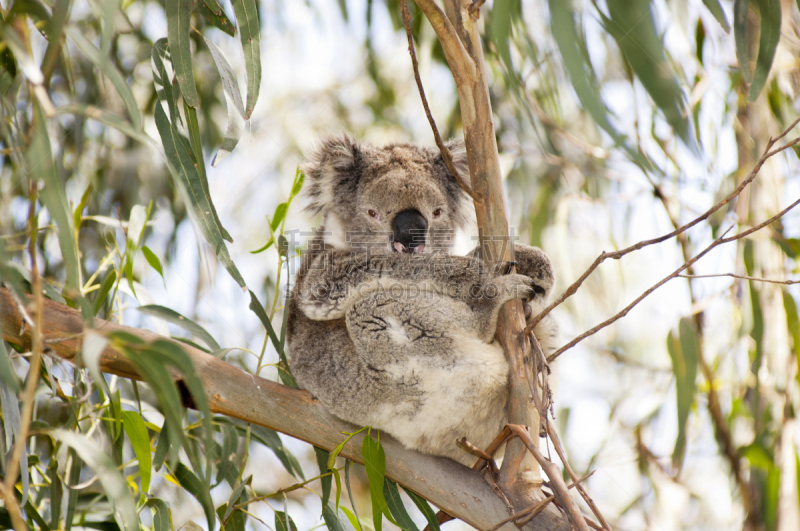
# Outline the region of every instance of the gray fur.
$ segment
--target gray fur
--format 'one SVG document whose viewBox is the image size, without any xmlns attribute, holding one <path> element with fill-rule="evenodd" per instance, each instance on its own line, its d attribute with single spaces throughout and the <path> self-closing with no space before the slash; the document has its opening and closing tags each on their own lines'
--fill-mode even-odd
<svg viewBox="0 0 800 531">
<path fill-rule="evenodd" d="M 501 348 L 493 342 L 500 306 L 512 299 L 526 300 L 532 316 L 546 306 L 555 280 L 549 260 L 540 249 L 515 244 L 518 274 L 509 274 L 505 262 L 493 267 L 483 261 L 479 250 L 466 257 L 452 256 L 452 234 L 444 234 L 465 226 L 471 220 L 471 203 L 445 167 L 438 150 L 399 143 L 377 148 L 343 135 L 325 140 L 302 167 L 305 173 L 308 210 L 322 216 L 326 224 L 319 239 L 311 243 L 298 272 L 289 308 L 288 339 L 291 370 L 299 384 L 313 393 L 330 412 L 347 421 L 384 430 L 410 448 L 471 464 L 475 459 L 454 444 L 461 437 L 484 449 L 506 424 L 508 366 Z M 393 253 L 389 238 L 392 217 L 405 209 L 416 209 L 427 219 L 426 248 L 419 254 Z M 535 331 L 546 354 L 553 352 L 557 338 L 554 320 L 545 318 Z M 457 166 L 466 173 L 466 156 L 462 143 L 449 143 Z"/>
</svg>

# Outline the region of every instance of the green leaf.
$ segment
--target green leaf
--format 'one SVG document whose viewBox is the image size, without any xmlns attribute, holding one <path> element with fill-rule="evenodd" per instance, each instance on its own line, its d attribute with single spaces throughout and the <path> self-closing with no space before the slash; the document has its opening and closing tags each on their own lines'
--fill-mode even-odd
<svg viewBox="0 0 800 531">
<path fill-rule="evenodd" d="M 130 123 L 111 113 L 95 106 L 76 103 L 71 103 L 56 108 L 56 114 L 69 114 L 85 116 L 88 119 L 96 121 L 119 131 L 131 138 L 141 143 L 148 145 L 156 145 L 153 139 L 142 131 L 134 129 Z"/>
<path fill-rule="evenodd" d="M 260 55 L 260 25 L 256 0 L 231 0 L 238 26 L 245 59 L 245 63 L 247 83 L 247 94 L 244 118 L 249 119 L 257 102 L 261 83 L 262 70 Z"/>
<path fill-rule="evenodd" d="M 150 484 L 152 463 L 150 449 L 150 441 L 148 433 L 141 416 L 138 412 L 128 411 L 122 411 L 124 429 L 132 446 L 139 464 L 139 467 L 142 493 L 148 492 Z"/>
<path fill-rule="evenodd" d="M 258 254 L 266 250 L 273 245 L 274 241 L 274 238 L 270 238 L 268 242 L 265 245 L 258 249 L 253 251 L 250 251 L 251 254 Z"/>
<path fill-rule="evenodd" d="M 427 520 L 431 531 L 440 531 L 438 521 L 435 513 L 426 500 L 412 491 L 408 490 L 404 486 L 403 489 Z"/>
<path fill-rule="evenodd" d="M 288 369 L 289 365 L 282 344 L 277 335 L 263 307 L 254 293 L 250 290 L 251 303 L 249 307 L 259 318 L 266 329 L 270 339 L 279 355 L 280 361 L 278 368 L 279 376 L 284 384 L 297 389 L 299 387 Z"/>
<path fill-rule="evenodd" d="M 15 0 L 9 11 L 8 16 L 9 19 L 16 15 L 25 15 L 29 16 L 35 27 L 45 38 L 49 39 L 51 34 L 51 16 L 46 6 L 39 0 Z"/>
<path fill-rule="evenodd" d="M 61 508 L 63 497 L 63 484 L 58 473 L 59 464 L 55 456 L 51 456 L 50 462 L 47 469 L 50 486 L 49 492 L 50 496 L 49 502 L 51 507 L 50 526 L 51 529 L 60 529 Z"/>
<path fill-rule="evenodd" d="M 80 228 L 82 221 L 82 213 L 86 206 L 93 189 L 91 181 L 84 191 L 78 204 L 73 212 L 73 222 L 76 232 Z"/>
<path fill-rule="evenodd" d="M 212 167 L 217 167 L 223 160 L 229 156 L 239 141 L 245 129 L 245 111 L 237 76 L 224 54 L 213 42 L 205 39 L 222 81 L 223 87 L 223 93 L 225 98 L 228 118 L 228 122 L 222 145 L 212 159 Z"/>
<path fill-rule="evenodd" d="M 187 104 L 192 107 L 197 107 L 199 104 L 192 67 L 192 61 L 190 47 L 190 20 L 193 4 L 192 0 L 166 0 L 164 9 L 167 19 L 168 42 L 174 68 L 181 92 Z"/>
<path fill-rule="evenodd" d="M 381 531 L 382 527 L 382 515 L 395 525 L 400 526 L 393 519 L 390 512 L 385 498 L 383 489 L 385 476 L 385 454 L 380 442 L 378 433 L 378 440 L 373 440 L 369 433 L 364 438 L 362 449 L 362 455 L 364 460 L 364 464 L 369 481 L 370 493 L 372 504 L 373 522 L 375 527 L 375 531 Z"/>
<path fill-rule="evenodd" d="M 362 531 L 362 527 L 360 521 L 356 515 L 344 506 L 341 506 L 339 509 L 343 511 L 347 517 L 353 528 L 357 531 Z M 352 504 L 352 498 L 351 501 Z"/>
<path fill-rule="evenodd" d="M 144 314 L 164 320 L 180 327 L 201 340 L 213 351 L 220 350 L 221 348 L 214 338 L 202 327 L 190 319 L 171 309 L 160 305 L 145 305 L 134 308 Z"/>
<path fill-rule="evenodd" d="M 669 334 L 667 342 L 668 351 L 672 362 L 676 383 L 677 406 L 678 416 L 678 435 L 673 455 L 673 462 L 675 467 L 679 467 L 684 457 L 686 445 L 686 425 L 691 407 L 694 400 L 696 385 L 697 368 L 700 354 L 700 344 L 697 332 L 693 326 L 690 318 L 681 318 L 679 325 L 679 333 L 677 338 L 673 331 Z"/>
<path fill-rule="evenodd" d="M 156 498 L 149 498 L 145 505 L 153 510 L 153 519 L 152 519 L 154 531 L 171 531 L 172 527 L 171 524 L 170 511 L 168 505 L 163 500 Z"/>
<path fill-rule="evenodd" d="M 0 380 L 4 386 L 8 388 L 11 392 L 15 394 L 19 392 L 20 388 L 18 380 L 8 355 L 5 341 L 0 338 Z"/>
<path fill-rule="evenodd" d="M 278 434 L 272 430 L 260 426 L 254 425 L 250 425 L 251 431 L 251 437 L 259 442 L 271 450 L 281 462 L 288 473 L 297 478 L 305 479 L 304 474 L 296 457 L 284 447 L 283 443 Z M 227 423 L 236 426 L 237 430 L 243 435 L 246 431 L 248 423 L 227 417 L 216 416 L 215 421 L 219 423 Z"/>
<path fill-rule="evenodd" d="M 350 485 L 349 470 L 352 461 L 346 460 L 344 469 L 345 471 L 345 483 L 353 512 L 352 516 L 350 513 L 345 507 L 341 507 L 345 512 L 356 531 L 363 531 L 364 528 L 359 520 Z"/>
<path fill-rule="evenodd" d="M 133 499 L 124 478 L 106 452 L 90 439 L 81 434 L 60 429 L 50 431 L 50 435 L 76 451 L 80 457 L 97 475 L 103 487 L 103 492 L 111 504 L 116 519 L 121 528 L 125 530 L 137 531 L 140 529 L 138 516 Z"/>
<path fill-rule="evenodd" d="M 296 196 L 301 190 L 303 186 L 305 178 L 304 174 L 301 170 L 299 166 L 296 169 L 296 174 L 293 183 L 290 195 L 290 200 Z"/>
<path fill-rule="evenodd" d="M 290 516 L 286 512 L 276 510 L 274 519 L 275 527 L 275 531 L 297 531 L 296 525 Z"/>
<path fill-rule="evenodd" d="M 154 84 L 159 101 L 167 105 L 169 113 L 169 121 L 173 124 L 183 124 L 182 119 L 177 107 L 177 102 L 181 93 L 174 91 L 173 80 L 173 71 L 168 42 L 167 38 L 161 38 L 153 46 L 151 54 L 151 66 L 154 78 Z"/>
<path fill-rule="evenodd" d="M 157 444 L 153 459 L 153 466 L 156 471 L 160 470 L 163 465 L 167 455 L 171 451 L 172 441 L 168 433 L 168 424 L 165 422 L 159 435 Z"/>
<path fill-rule="evenodd" d="M 605 28 L 615 39 L 622 53 L 653 100 L 663 113 L 666 119 L 686 145 L 693 150 L 697 149 L 693 130 L 685 108 L 684 99 L 679 83 L 666 59 L 662 41 L 657 33 L 652 14 L 653 7 L 650 0 L 607 0 L 610 19 L 601 14 Z"/>
<path fill-rule="evenodd" d="M 194 496 L 202 506 L 207 519 L 208 529 L 214 531 L 216 519 L 214 507 L 207 487 L 197 476 L 182 463 L 178 463 L 173 474 L 175 478 L 183 488 Z"/>
<path fill-rule="evenodd" d="M 0 386 L 0 404 L 2 408 L 2 418 L 6 447 L 10 449 L 19 436 L 21 420 L 19 402 L 17 395 L 11 391 L 9 387 L 4 386 Z M 23 506 L 28 501 L 29 483 L 30 475 L 28 469 L 29 465 L 27 448 L 22 451 L 20 458 L 19 469 L 22 486 L 22 495 L 21 502 Z"/>
<path fill-rule="evenodd" d="M 32 140 L 27 155 L 28 162 L 32 178 L 42 179 L 45 187 L 39 192 L 39 197 L 43 205 L 47 207 L 50 214 L 58 226 L 58 236 L 67 277 L 64 290 L 68 290 L 73 298 L 78 297 L 79 264 L 72 223 L 72 213 L 67 202 L 66 193 L 53 161 L 50 140 L 47 128 L 47 122 L 40 105 L 35 105 L 34 111 Z"/>
<path fill-rule="evenodd" d="M 784 307 L 787 319 L 787 329 L 792 339 L 793 348 L 798 366 L 800 368 L 800 318 L 798 315 L 798 310 L 794 298 L 786 289 L 782 291 Z M 796 377 L 800 384 L 800 373 L 796 373 Z"/>
<path fill-rule="evenodd" d="M 98 314 L 111 290 L 116 280 L 116 271 L 112 269 L 105 277 L 97 293 L 93 303 L 93 309 L 95 317 Z"/>
<path fill-rule="evenodd" d="M 278 227 L 285 217 L 288 209 L 288 205 L 285 201 L 277 206 L 272 218 L 271 223 L 271 228 L 273 232 L 277 231 Z"/>
<path fill-rule="evenodd" d="M 747 33 L 748 24 L 749 0 L 734 0 L 733 20 L 734 28 L 734 37 L 738 62 L 745 81 L 750 82 L 752 78 L 752 74 L 750 68 L 749 49 Z"/>
<path fill-rule="evenodd" d="M 76 45 L 87 58 L 98 67 L 114 86 L 122 101 L 128 113 L 133 128 L 138 131 L 142 131 L 142 118 L 136 101 L 130 88 L 120 72 L 111 61 L 108 56 L 103 54 L 99 49 L 86 39 L 80 31 L 74 27 L 68 27 L 66 30 L 67 35 L 74 41 Z"/>
<path fill-rule="evenodd" d="M 385 477 L 384 488 L 384 494 L 389 510 L 401 528 L 407 531 L 420 531 L 414 523 L 404 506 L 397 484 Z"/>
<path fill-rule="evenodd" d="M 760 25 L 760 42 L 755 71 L 749 93 L 749 98 L 751 102 L 756 100 L 766 83 L 774 58 L 777 45 L 780 39 L 781 19 L 781 0 L 758 0 L 761 18 Z"/>
<path fill-rule="evenodd" d="M 317 462 L 320 470 L 320 474 L 324 474 L 328 472 L 328 461 L 330 453 L 322 448 L 314 447 Z M 332 477 L 329 475 L 321 478 L 322 496 L 322 502 L 323 510 L 327 506 L 330 496 L 332 485 Z"/>
<path fill-rule="evenodd" d="M 169 166 L 175 169 L 174 177 L 189 210 L 196 221 L 205 238 L 215 252 L 217 257 L 235 281 L 242 287 L 246 287 L 244 280 L 231 259 L 223 239 L 223 234 L 215 221 L 215 217 L 212 213 L 213 206 L 209 198 L 204 193 L 197 170 L 185 149 L 178 139 L 179 133 L 169 122 L 161 106 L 157 105 L 155 111 L 155 118 L 168 160 L 172 162 Z"/>
<path fill-rule="evenodd" d="M 204 0 L 204 2 L 198 5 L 199 12 L 207 24 L 217 28 L 226 33 L 232 37 L 236 36 L 236 29 L 234 25 L 227 16 L 221 6 L 214 0 Z"/>
<path fill-rule="evenodd" d="M 508 71 L 512 73 L 513 69 L 510 54 L 510 44 L 512 20 L 521 20 L 521 6 L 519 0 L 506 0 L 494 4 L 491 13 L 491 36 L 497 50 Z"/>
<path fill-rule="evenodd" d="M 334 507 L 332 507 L 330 503 L 323 504 L 323 510 L 322 515 L 325 523 L 329 531 L 345 531 L 344 528 L 339 519 L 336 511 Z M 327 477 L 330 479 L 330 476 Z"/>
<path fill-rule="evenodd" d="M 145 244 L 141 249 L 149 265 L 160 275 L 165 286 L 166 287 L 162 266 L 160 261 L 156 254 L 147 246 Z"/>
<path fill-rule="evenodd" d="M 234 506 L 240 498 L 246 487 L 252 480 L 252 475 L 245 480 L 239 480 L 238 485 L 234 489 L 231 495 L 227 504 L 226 510 L 223 514 L 222 521 L 225 522 L 233 511 L 234 510 Z"/>
<path fill-rule="evenodd" d="M 730 33 L 730 25 L 724 12 L 718 0 L 703 0 L 703 2 L 708 9 L 719 23 L 724 31 L 727 33 Z"/>
<path fill-rule="evenodd" d="M 77 485 L 80 481 L 82 462 L 74 448 L 68 448 L 68 463 L 70 463 L 68 484 L 71 486 Z M 65 527 L 66 531 L 70 531 L 72 526 L 77 501 L 78 489 L 69 489 L 65 519 Z"/>
</svg>

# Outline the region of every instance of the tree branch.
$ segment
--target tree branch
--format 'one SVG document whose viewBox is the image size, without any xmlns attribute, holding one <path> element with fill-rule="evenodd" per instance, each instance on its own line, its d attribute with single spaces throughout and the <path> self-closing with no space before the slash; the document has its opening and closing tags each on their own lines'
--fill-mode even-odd
<svg viewBox="0 0 800 531">
<path fill-rule="evenodd" d="M 306 391 L 294 389 L 253 375 L 186 344 L 178 343 L 188 354 L 203 385 L 212 411 L 278 431 L 330 451 L 346 437 L 341 433 L 355 431 L 354 426 L 332 416 Z M 422 454 L 405 448 L 387 434 L 382 434 L 381 441 L 386 454 L 386 476 L 417 493 L 448 513 L 479 529 L 487 529 L 508 515 L 503 503 L 477 472 L 449 459 Z M 75 364 L 82 346 L 83 328 L 79 312 L 59 303 L 47 299 L 43 301 L 42 330 L 51 354 Z M 30 349 L 32 339 L 30 328 L 22 326 L 23 318 L 8 290 L 0 287 L 0 306 L 3 339 Z M 134 379 L 140 379 L 131 362 L 113 348 L 106 348 L 99 360 L 99 368 L 104 372 Z M 147 341 L 167 338 L 151 332 L 96 319 L 95 325 L 98 332 L 124 331 Z M 523 529 L 530 531 L 561 529 L 561 520 L 556 512 L 545 511 Z M 355 462 L 363 463 L 361 452 L 363 433 L 353 437 L 345 446 L 340 455 Z M 509 523 L 507 529 L 517 529 Z M 31 304 L 29 296 L 24 304 Z"/>
<path fill-rule="evenodd" d="M 657 238 L 641 241 L 624 249 L 613 252 L 602 252 L 586 271 L 556 300 L 535 317 L 528 326 L 526 330 L 533 330 L 538 323 L 554 309 L 575 293 L 590 274 L 603 262 L 609 258 L 618 259 L 632 252 L 654 244 L 660 243 L 683 233 L 694 226 L 710 217 L 714 213 L 740 195 L 745 188 L 754 180 L 764 163 L 773 156 L 799 143 L 800 138 L 796 138 L 785 145 L 771 151 L 771 148 L 800 122 L 799 117 L 780 135 L 774 139 L 770 139 L 762 155 L 750 173 L 733 192 L 699 217 L 667 234 Z"/>
<path fill-rule="evenodd" d="M 401 17 L 403 22 L 407 37 L 408 43 L 408 49 L 411 59 L 415 79 L 425 112 L 433 133 L 436 144 L 439 149 L 445 164 L 448 169 L 455 178 L 461 188 L 476 202 L 483 202 L 483 199 L 473 191 L 469 184 L 463 179 L 460 173 L 454 166 L 451 153 L 443 141 L 434 120 L 427 101 L 419 72 L 418 63 L 412 36 L 410 12 L 405 0 L 400 0 Z"/>
<path fill-rule="evenodd" d="M 431 24 L 441 43 L 447 60 L 457 85 L 474 79 L 476 75 L 476 66 L 461 41 L 456 30 L 451 22 L 434 0 L 415 0 L 416 4 L 422 11 Z"/>
</svg>

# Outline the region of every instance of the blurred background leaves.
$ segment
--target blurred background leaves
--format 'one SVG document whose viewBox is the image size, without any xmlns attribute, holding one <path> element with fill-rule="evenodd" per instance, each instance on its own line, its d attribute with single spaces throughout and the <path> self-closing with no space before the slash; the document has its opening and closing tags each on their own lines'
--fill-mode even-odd
<svg viewBox="0 0 800 531">
<path fill-rule="evenodd" d="M 255 374 L 291 382 L 284 354 L 283 288 L 292 280 L 291 259 L 318 220 L 307 220 L 293 200 L 303 183 L 296 166 L 317 137 L 346 130 L 370 141 L 433 141 L 415 89 L 396 0 L 220 1 L 9 0 L 1 3 L 0 41 L 0 274 L 5 287 L 30 291 L 30 233 L 46 296 L 81 309 L 88 324 L 95 316 L 157 331 L 211 352 Z M 800 12 L 791 0 L 651 1 L 521 0 L 486 4 L 480 12 L 511 225 L 522 242 L 542 246 L 554 261 L 561 288 L 572 283 L 599 253 L 668 232 L 708 209 L 746 177 L 766 144 L 800 113 Z M 800 342 L 796 302 L 800 228 L 796 212 L 745 241 L 717 250 L 698 263 L 690 275 L 734 274 L 785 283 L 726 277 L 676 279 L 623 319 L 565 354 L 557 365 L 556 423 L 578 474 L 596 469 L 586 486 L 615 529 L 797 529 L 800 525 L 797 458 Z M 186 408 L 167 370 L 178 370 L 191 382 L 191 366 L 168 344 L 143 344 L 130 337 L 112 337 L 118 347 L 148 361 L 146 383 L 93 374 L 44 357 L 19 491 L 29 526 L 45 529 L 128 526 L 132 499 L 142 525 L 161 531 L 192 523 L 206 527 L 310 529 L 319 525 L 379 529 L 384 508 L 403 527 L 424 526 L 431 516 L 423 501 L 387 485 L 370 488 L 363 466 L 345 467 L 345 482 L 307 445 L 262 428 Z M 769 217 L 800 195 L 797 156 L 790 151 L 770 160 L 736 203 L 674 241 L 602 265 L 575 296 L 556 311 L 565 341 L 609 316 L 731 226 L 747 228 Z M 460 115 L 454 86 L 433 31 L 412 3 L 412 26 L 430 104 L 445 137 L 460 136 Z M 30 377 L 26 350 L 5 343 L 0 350 L 4 456 L 16 439 L 21 382 Z M 470 235 L 461 235 L 460 249 L 471 247 Z M 110 461 L 92 460 L 99 446 Z M 30 219 L 31 184 L 38 191 Z"/>
</svg>

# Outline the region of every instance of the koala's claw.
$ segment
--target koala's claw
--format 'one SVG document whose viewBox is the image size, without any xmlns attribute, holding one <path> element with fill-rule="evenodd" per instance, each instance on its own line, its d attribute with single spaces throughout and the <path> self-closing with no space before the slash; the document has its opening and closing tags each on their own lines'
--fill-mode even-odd
<svg viewBox="0 0 800 531">
<path fill-rule="evenodd" d="M 533 286 L 532 286 L 535 293 L 540 295 L 545 294 L 546 290 L 542 287 L 534 283 Z"/>
<path fill-rule="evenodd" d="M 496 274 L 499 276 L 503 276 L 511 274 L 513 268 L 519 265 L 517 261 L 501 261 L 496 263 L 495 268 Z"/>
</svg>

